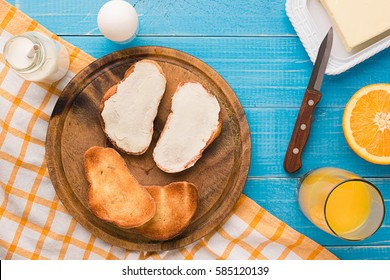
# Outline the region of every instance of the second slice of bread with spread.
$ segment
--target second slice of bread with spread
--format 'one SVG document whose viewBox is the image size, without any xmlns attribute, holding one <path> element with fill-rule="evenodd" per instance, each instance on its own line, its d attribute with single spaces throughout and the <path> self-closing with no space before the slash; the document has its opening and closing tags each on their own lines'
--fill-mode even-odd
<svg viewBox="0 0 390 280">
<path fill-rule="evenodd" d="M 168 173 L 175 173 L 180 172 L 193 166 L 202 155 L 203 151 L 220 135 L 222 124 L 220 113 L 220 106 L 216 97 L 207 90 L 202 84 L 195 82 L 182 82 L 178 87 L 172 98 L 171 112 L 153 152 L 154 161 L 160 169 Z"/>
<path fill-rule="evenodd" d="M 152 139 L 153 131 L 153 123 L 157 113 L 159 105 L 165 91 L 166 85 L 166 79 L 160 66 L 154 61 L 145 59 L 137 62 L 129 68 L 126 72 L 123 80 L 109 89 L 101 100 L 100 107 L 101 120 L 103 129 L 112 144 L 123 152 L 136 155 L 143 154 L 148 148 Z"/>
</svg>

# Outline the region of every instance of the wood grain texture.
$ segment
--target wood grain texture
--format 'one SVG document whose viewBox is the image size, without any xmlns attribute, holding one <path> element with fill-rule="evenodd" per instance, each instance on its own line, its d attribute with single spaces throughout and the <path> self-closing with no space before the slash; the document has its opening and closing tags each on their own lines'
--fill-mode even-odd
<svg viewBox="0 0 390 280">
<path fill-rule="evenodd" d="M 141 0 L 129 0 L 128 2 L 134 5 L 139 15 L 140 26 L 139 34 L 143 36 L 218 36 L 250 36 L 264 34 L 279 34 L 290 35 L 294 34 L 293 29 L 285 15 L 285 0 L 266 1 L 250 0 L 237 1 L 201 0 L 194 1 L 176 0 L 155 1 Z M 101 34 L 96 25 L 96 17 L 100 7 L 108 0 L 89 0 L 77 1 L 73 0 L 57 1 L 53 0 L 45 2 L 36 0 L 32 1 L 24 0 L 9 0 L 11 4 L 16 5 L 24 12 L 44 25 L 51 28 L 52 32 L 62 35 L 96 35 Z"/>
<path fill-rule="evenodd" d="M 325 247 L 343 260 L 389 260 L 390 252 L 390 246 L 356 246 L 350 245 L 352 246 L 336 246 L 338 247 L 330 246 Z"/>
<path fill-rule="evenodd" d="M 50 177 L 59 197 L 67 209 L 83 226 L 102 239 L 114 245 L 133 250 L 158 251 L 179 248 L 194 242 L 214 229 L 229 213 L 234 206 L 242 192 L 249 169 L 251 146 L 248 124 L 243 110 L 233 91 L 215 71 L 199 60 L 187 54 L 175 50 L 158 47 L 139 47 L 116 52 L 102 58 L 89 65 L 74 78 L 65 89 L 54 109 L 49 125 L 46 144 L 46 156 Z M 89 187 L 86 180 L 83 163 L 83 154 L 92 146 L 109 146 L 108 141 L 100 125 L 99 110 L 100 101 L 106 91 L 122 79 L 125 73 L 133 64 L 142 59 L 155 60 L 162 68 L 167 80 L 166 91 L 160 104 L 158 114 L 154 123 L 154 131 L 152 143 L 146 153 L 138 156 L 121 154 L 131 173 L 141 185 L 149 186 L 158 185 L 162 186 L 174 182 L 186 181 L 196 185 L 199 193 L 199 202 L 196 214 L 190 224 L 183 233 L 171 240 L 161 242 L 142 237 L 136 230 L 120 228 L 99 219 L 89 210 L 87 196 Z M 221 108 L 222 131 L 220 135 L 205 151 L 194 167 L 180 173 L 168 174 L 157 168 L 152 156 L 153 149 L 171 110 L 171 101 L 178 84 L 184 81 L 198 81 L 216 96 Z"/>
<path fill-rule="evenodd" d="M 288 224 L 322 244 L 342 259 L 390 259 L 389 211 L 390 191 L 390 167 L 370 164 L 353 153 L 345 141 L 341 126 L 343 108 L 354 92 L 365 85 L 390 81 L 390 49 L 385 50 L 341 75 L 326 76 L 322 88 L 323 96 L 314 116 L 315 120 L 303 159 L 306 165 L 295 175 L 287 175 L 283 169 L 283 158 L 311 71 L 312 65 L 284 11 L 285 0 L 205 1 L 187 1 L 165 0 L 157 1 L 128 0 L 135 5 L 140 17 L 140 36 L 127 45 L 118 45 L 110 42 L 101 36 L 96 24 L 96 13 L 105 0 L 62 0 L 8 0 L 49 29 L 93 56 L 98 58 L 111 52 L 131 46 L 162 45 L 185 51 L 201 59 L 218 71 L 234 90 L 246 112 L 251 131 L 253 149 L 250 176 L 244 192 L 267 210 Z M 296 178 L 313 168 L 324 166 L 344 168 L 369 179 L 381 188 L 387 207 L 385 223 L 380 231 L 362 244 L 345 243 L 315 228 L 299 211 L 295 192 Z"/>
<path fill-rule="evenodd" d="M 390 177 L 390 170 L 389 166 L 372 164 L 364 160 L 358 156 L 351 150 L 346 141 L 343 132 L 341 123 L 343 114 L 343 108 L 316 108 L 314 119 L 309 138 L 302 159 L 305 164 L 298 172 L 290 175 L 285 172 L 283 168 L 283 163 L 284 157 L 299 109 L 285 108 L 247 108 L 246 113 L 250 126 L 252 142 L 252 156 L 250 172 L 250 176 L 255 177 L 299 177 L 312 169 L 319 167 L 330 166 L 346 169 L 366 177 Z"/>
</svg>

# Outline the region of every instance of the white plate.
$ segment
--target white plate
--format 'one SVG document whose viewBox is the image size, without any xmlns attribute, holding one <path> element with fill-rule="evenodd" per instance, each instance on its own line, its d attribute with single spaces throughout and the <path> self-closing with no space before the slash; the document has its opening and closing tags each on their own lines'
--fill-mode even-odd
<svg viewBox="0 0 390 280">
<path fill-rule="evenodd" d="M 286 12 L 293 26 L 313 64 L 317 56 L 318 49 L 321 42 L 331 26 L 332 26 L 331 21 L 319 0 L 286 0 Z M 357 51 L 348 52 L 343 45 L 340 38 L 336 32 L 334 32 L 334 40 L 330 58 L 326 70 L 326 74 L 331 75 L 337 75 L 351 68 L 381 51 L 390 46 L 390 36 L 366 46 L 365 48 Z"/>
</svg>

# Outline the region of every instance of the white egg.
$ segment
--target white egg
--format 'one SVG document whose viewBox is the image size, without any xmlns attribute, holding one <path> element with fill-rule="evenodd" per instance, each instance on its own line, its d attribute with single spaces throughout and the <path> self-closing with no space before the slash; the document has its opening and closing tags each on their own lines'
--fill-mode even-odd
<svg viewBox="0 0 390 280">
<path fill-rule="evenodd" d="M 134 7 L 129 3 L 125 1 L 121 0 L 111 0 L 103 5 L 100 10 L 98 14 L 97 20 L 98 26 L 102 34 L 107 38 L 115 42 L 122 43 L 128 42 L 132 40 L 135 36 L 137 32 L 138 28 L 138 16 L 136 11 Z"/>
</svg>

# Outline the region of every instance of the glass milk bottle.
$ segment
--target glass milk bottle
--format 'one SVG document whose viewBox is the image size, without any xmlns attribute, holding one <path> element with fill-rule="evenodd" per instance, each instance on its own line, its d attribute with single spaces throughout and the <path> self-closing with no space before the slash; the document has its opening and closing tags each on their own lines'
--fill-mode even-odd
<svg viewBox="0 0 390 280">
<path fill-rule="evenodd" d="M 4 44 L 3 55 L 8 65 L 19 75 L 25 79 L 31 81 L 49 83 L 49 84 L 59 80 L 67 73 L 70 61 L 68 52 L 61 44 L 43 34 L 36 32 L 28 32 L 23 34 L 12 37 Z"/>
</svg>

